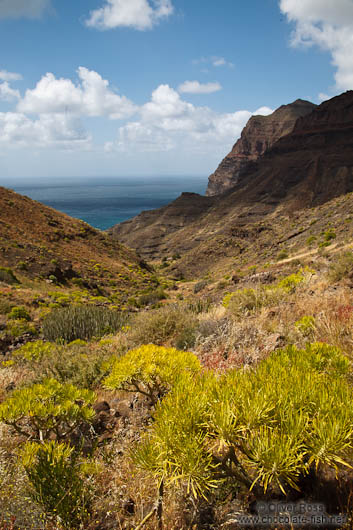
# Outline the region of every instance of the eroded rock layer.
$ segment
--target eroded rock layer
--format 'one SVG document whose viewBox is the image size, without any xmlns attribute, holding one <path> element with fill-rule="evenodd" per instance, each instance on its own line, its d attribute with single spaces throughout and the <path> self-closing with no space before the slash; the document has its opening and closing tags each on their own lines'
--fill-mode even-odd
<svg viewBox="0 0 353 530">
<path fill-rule="evenodd" d="M 208 187 L 206 191 L 207 196 L 219 195 L 236 185 L 242 172 L 246 170 L 249 163 L 256 161 L 280 138 L 290 133 L 293 129 L 298 118 L 307 115 L 317 106 L 309 102 L 299 99 L 289 105 L 284 105 L 279 108 L 269 116 L 252 116 L 243 130 L 240 139 L 236 142 L 231 151 L 222 161 L 215 172 L 209 178 Z"/>
</svg>

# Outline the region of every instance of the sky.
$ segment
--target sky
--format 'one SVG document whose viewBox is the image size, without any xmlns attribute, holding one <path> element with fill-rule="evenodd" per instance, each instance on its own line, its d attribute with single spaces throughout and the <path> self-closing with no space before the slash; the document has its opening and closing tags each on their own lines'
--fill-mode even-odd
<svg viewBox="0 0 353 530">
<path fill-rule="evenodd" d="M 0 0 L 0 178 L 35 177 L 65 177 L 210 175 L 231 148 L 252 114 L 268 114 L 280 106 L 301 98 L 317 103 L 353 88 L 353 0 L 176 0 Z"/>
</svg>

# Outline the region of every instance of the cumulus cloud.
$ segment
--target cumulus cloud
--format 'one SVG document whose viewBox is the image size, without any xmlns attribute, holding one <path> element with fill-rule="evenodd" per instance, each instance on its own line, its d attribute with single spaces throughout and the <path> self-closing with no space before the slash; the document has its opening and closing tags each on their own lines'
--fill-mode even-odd
<svg viewBox="0 0 353 530">
<path fill-rule="evenodd" d="M 9 17 L 14 18 L 23 17 L 32 18 L 36 18 L 42 15 L 46 9 L 50 8 L 50 0 L 0 0 L 0 18 L 7 18 Z"/>
<path fill-rule="evenodd" d="M 194 81 L 186 81 L 179 86 L 177 90 L 181 93 L 202 94 L 208 94 L 216 92 L 222 89 L 222 86 L 217 82 L 211 82 L 203 84 L 196 80 Z"/>
<path fill-rule="evenodd" d="M 322 49 L 330 52 L 333 64 L 336 68 L 335 78 L 337 90 L 353 89 L 353 0 L 300 0 L 280 0 L 280 9 L 287 17 L 289 21 L 295 23 L 295 30 L 292 37 L 292 43 L 295 47 L 299 45 L 310 46 L 316 45 Z"/>
<path fill-rule="evenodd" d="M 17 109 L 20 112 L 27 113 L 48 114 L 52 113 L 56 114 L 61 113 L 76 115 L 83 115 L 93 117 L 106 116 L 112 119 L 120 119 L 129 117 L 135 112 L 136 108 L 132 102 L 124 96 L 121 96 L 112 91 L 109 86 L 109 82 L 105 80 L 96 72 L 83 67 L 78 68 L 79 83 L 75 84 L 69 79 L 61 78 L 57 79 L 53 73 L 48 73 L 39 81 L 34 89 L 26 91 L 24 98 L 19 103 Z"/>
<path fill-rule="evenodd" d="M 161 19 L 169 17 L 173 13 L 174 9 L 171 0 L 105 0 L 105 4 L 101 8 L 91 11 L 89 17 L 86 21 L 86 25 L 92 27 L 105 30 L 121 27 L 130 27 L 139 30 L 145 30 L 150 29 L 158 23 Z"/>
<path fill-rule="evenodd" d="M 191 62 L 194 64 L 207 64 L 216 67 L 220 67 L 225 66 L 230 68 L 234 68 L 234 64 L 223 57 L 215 56 L 210 56 L 208 57 L 202 57 L 198 59 L 195 59 Z"/>
<path fill-rule="evenodd" d="M 18 90 L 12 89 L 7 81 L 0 83 L 0 100 L 10 102 L 14 100 L 20 99 L 20 94 Z"/>
<path fill-rule="evenodd" d="M 79 119 L 61 114 L 43 114 L 37 120 L 32 120 L 23 113 L 13 112 L 8 112 L 4 113 L 0 113 L 0 146 L 4 145 L 8 147 L 25 147 L 32 146 L 45 148 L 48 147 L 53 147 L 61 149 L 89 149 L 91 144 L 91 137 L 84 129 Z"/>
<path fill-rule="evenodd" d="M 225 113 L 219 114 L 206 107 L 198 107 L 182 99 L 179 93 L 168 85 L 160 85 L 152 94 L 151 100 L 141 107 L 139 113 L 139 120 L 127 123 L 119 129 L 117 142 L 109 142 L 106 146 L 106 150 L 135 151 L 169 151 L 173 149 L 179 149 L 183 151 L 202 151 L 207 152 L 211 149 L 219 148 L 223 151 L 232 145 L 241 132 L 244 126 L 252 114 L 269 114 L 273 111 L 267 107 L 262 107 L 253 113 L 244 109 L 233 113 Z"/>
<path fill-rule="evenodd" d="M 0 80 L 5 81 L 17 81 L 22 80 L 22 75 L 17 73 L 9 72 L 5 70 L 0 70 Z"/>
</svg>

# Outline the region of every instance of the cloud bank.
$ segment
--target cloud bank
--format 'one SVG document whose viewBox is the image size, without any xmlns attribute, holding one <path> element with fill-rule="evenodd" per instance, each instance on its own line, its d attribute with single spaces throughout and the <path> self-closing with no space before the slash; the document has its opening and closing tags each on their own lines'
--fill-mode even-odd
<svg viewBox="0 0 353 530">
<path fill-rule="evenodd" d="M 104 6 L 98 9 L 91 11 L 89 17 L 86 21 L 87 26 L 96 28 L 102 30 L 106 30 L 121 27 L 128 27 L 140 30 L 146 30 L 151 29 L 164 18 L 170 17 L 174 10 L 171 0 L 106 0 Z"/>
<path fill-rule="evenodd" d="M 19 91 L 11 87 L 10 81 L 0 82 L 0 99 L 14 103 L 14 111 L 0 113 L 0 147 L 19 148 L 32 146 L 46 148 L 81 150 L 95 149 L 108 152 L 136 154 L 149 152 L 158 153 L 173 151 L 180 154 L 195 153 L 225 152 L 232 145 L 253 113 L 248 110 L 241 110 L 231 113 L 218 113 L 206 106 L 197 106 L 185 100 L 178 91 L 166 84 L 159 85 L 152 93 L 150 100 L 140 106 L 136 105 L 125 96 L 117 94 L 100 74 L 84 67 L 79 67 L 77 73 L 79 78 L 75 81 L 65 78 L 58 78 L 52 73 L 45 74 L 32 89 L 28 89 L 22 97 Z M 116 137 L 101 147 L 94 144 L 92 134 L 84 128 L 89 125 L 89 118 L 97 118 L 124 121 L 117 129 Z M 182 93 L 209 93 L 222 88 L 218 83 L 210 83 L 202 84 L 197 81 L 187 81 L 178 89 Z M 254 112 L 256 114 L 268 114 L 273 111 L 267 107 L 262 107 Z M 19 74 L 11 74 L 7 72 L 1 76 L 7 79 L 19 80 Z"/>
<path fill-rule="evenodd" d="M 211 149 L 220 148 L 224 151 L 233 144 L 252 114 L 269 114 L 273 112 L 269 107 L 262 107 L 253 113 L 246 110 L 242 110 L 232 113 L 219 114 L 206 107 L 198 107 L 188 102 L 184 101 L 176 91 L 168 85 L 161 85 L 152 93 L 151 100 L 142 106 L 139 111 L 139 120 L 130 122 L 119 128 L 117 141 L 106 143 L 106 150 L 145 152 L 169 151 L 175 149 L 182 151 L 207 152 Z"/>
<path fill-rule="evenodd" d="M 337 91 L 353 89 L 353 0 L 299 0 L 280 0 L 280 8 L 290 22 L 295 23 L 295 30 L 292 36 L 292 46 L 318 46 L 331 54 L 333 64 L 336 68 L 335 79 Z"/>
</svg>

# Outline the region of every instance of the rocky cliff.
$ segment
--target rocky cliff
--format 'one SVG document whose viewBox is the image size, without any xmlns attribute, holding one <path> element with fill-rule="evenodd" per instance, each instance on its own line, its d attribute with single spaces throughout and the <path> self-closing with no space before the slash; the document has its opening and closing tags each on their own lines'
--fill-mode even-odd
<svg viewBox="0 0 353 530">
<path fill-rule="evenodd" d="M 235 186 L 238 181 L 240 176 L 250 163 L 256 161 L 280 138 L 290 133 L 293 129 L 298 118 L 307 115 L 317 106 L 312 103 L 299 99 L 289 105 L 284 105 L 279 108 L 269 116 L 252 116 L 243 130 L 240 139 L 236 142 L 231 151 L 222 161 L 215 172 L 209 178 L 208 187 L 206 193 L 207 196 L 218 195 Z"/>
<path fill-rule="evenodd" d="M 294 217 L 299 210 L 314 207 L 353 190 L 353 91 L 349 91 L 318 106 L 309 114 L 298 119 L 292 132 L 280 138 L 260 157 L 246 166 L 241 173 L 235 186 L 218 197 L 207 197 L 182 195 L 179 199 L 159 210 L 143 214 L 122 225 L 117 225 L 113 231 L 114 236 L 131 246 L 148 259 L 157 259 L 178 252 L 182 257 L 177 266 L 182 273 L 190 270 L 194 275 L 217 264 L 221 255 L 235 256 L 244 245 L 239 234 L 247 233 L 245 239 L 249 240 L 249 233 L 253 234 L 253 241 L 256 243 L 258 226 L 266 224 L 270 219 L 272 224 L 282 224 L 281 217 Z M 271 232 L 267 244 L 271 244 Z"/>
</svg>

